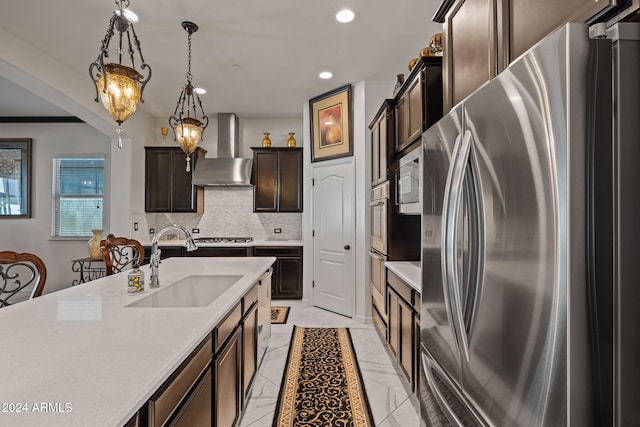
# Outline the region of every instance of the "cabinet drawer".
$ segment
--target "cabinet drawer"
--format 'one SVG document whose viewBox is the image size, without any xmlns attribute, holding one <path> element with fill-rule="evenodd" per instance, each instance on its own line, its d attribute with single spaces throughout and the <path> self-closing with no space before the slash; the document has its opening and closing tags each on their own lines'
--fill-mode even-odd
<svg viewBox="0 0 640 427">
<path fill-rule="evenodd" d="M 396 293 L 404 299 L 406 303 L 411 304 L 412 302 L 412 289 L 401 279 L 394 273 L 390 270 L 387 270 L 387 280 L 389 285 L 392 286 Z"/>
<path fill-rule="evenodd" d="M 276 257 L 281 255 L 296 256 L 302 256 L 302 248 L 299 246 L 295 246 L 291 247 L 254 247 L 254 256 L 274 256 Z"/>
<path fill-rule="evenodd" d="M 248 312 L 252 305 L 256 302 L 257 302 L 258 296 L 258 286 L 257 284 L 253 286 L 253 287 L 243 298 L 243 303 L 242 314 L 244 314 Z"/>
<path fill-rule="evenodd" d="M 215 347 L 214 351 L 217 352 L 222 346 L 227 339 L 233 332 L 240 322 L 242 313 L 240 304 L 238 304 L 227 316 L 223 322 L 215 329 Z"/>
<path fill-rule="evenodd" d="M 210 336 L 203 345 L 196 350 L 193 356 L 179 372 L 174 378 L 169 380 L 161 389 L 158 393 L 149 400 L 149 425 L 154 427 L 163 425 L 170 416 L 175 410 L 204 370 L 208 368 L 213 355 L 212 350 L 212 339 Z"/>
</svg>

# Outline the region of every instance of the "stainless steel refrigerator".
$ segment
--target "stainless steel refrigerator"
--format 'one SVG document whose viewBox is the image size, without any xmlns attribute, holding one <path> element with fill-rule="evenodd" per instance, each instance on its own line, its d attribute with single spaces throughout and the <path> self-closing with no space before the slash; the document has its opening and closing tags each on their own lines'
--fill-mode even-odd
<svg viewBox="0 0 640 427">
<path fill-rule="evenodd" d="M 419 389 L 423 425 L 570 426 L 609 425 L 640 425 L 640 334 L 634 331 L 640 326 L 640 253 L 637 249 L 640 237 L 640 24 L 621 23 L 610 29 L 608 39 L 590 40 L 585 24 L 569 24 L 545 38 L 494 79 L 469 96 L 423 135 L 421 363 Z"/>
</svg>

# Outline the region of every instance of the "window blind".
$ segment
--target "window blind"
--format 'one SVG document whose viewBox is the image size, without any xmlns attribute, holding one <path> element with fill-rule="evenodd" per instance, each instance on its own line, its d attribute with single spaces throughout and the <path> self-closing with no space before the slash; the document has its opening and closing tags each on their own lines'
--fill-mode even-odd
<svg viewBox="0 0 640 427">
<path fill-rule="evenodd" d="M 57 157 L 53 159 L 53 209 L 52 228 L 54 237 L 87 237 L 92 235 L 91 230 L 103 228 L 104 172 L 105 160 L 104 156 L 78 158 L 70 157 Z"/>
</svg>

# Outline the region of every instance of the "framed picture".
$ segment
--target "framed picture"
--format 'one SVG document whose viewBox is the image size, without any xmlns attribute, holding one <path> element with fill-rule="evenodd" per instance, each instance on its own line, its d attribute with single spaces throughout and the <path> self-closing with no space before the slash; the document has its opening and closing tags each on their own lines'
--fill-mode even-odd
<svg viewBox="0 0 640 427">
<path fill-rule="evenodd" d="M 311 138 L 312 145 L 311 161 L 315 162 L 349 156 L 353 155 L 351 120 L 351 85 L 347 85 L 309 100 L 310 108 Z"/>
<path fill-rule="evenodd" d="M 31 218 L 31 213 L 31 139 L 0 139 L 0 218 Z"/>
</svg>

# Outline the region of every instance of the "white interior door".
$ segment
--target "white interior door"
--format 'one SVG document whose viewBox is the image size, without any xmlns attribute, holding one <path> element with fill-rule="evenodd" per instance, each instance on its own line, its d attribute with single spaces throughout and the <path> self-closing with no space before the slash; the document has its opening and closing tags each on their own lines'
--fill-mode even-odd
<svg viewBox="0 0 640 427">
<path fill-rule="evenodd" d="M 317 306 L 352 318 L 355 289 L 353 245 L 353 226 L 355 206 L 354 201 L 354 164 L 352 158 L 349 162 L 313 167 L 314 184 L 312 189 L 314 249 L 313 260 L 314 264 L 313 273 L 313 303 Z"/>
</svg>

